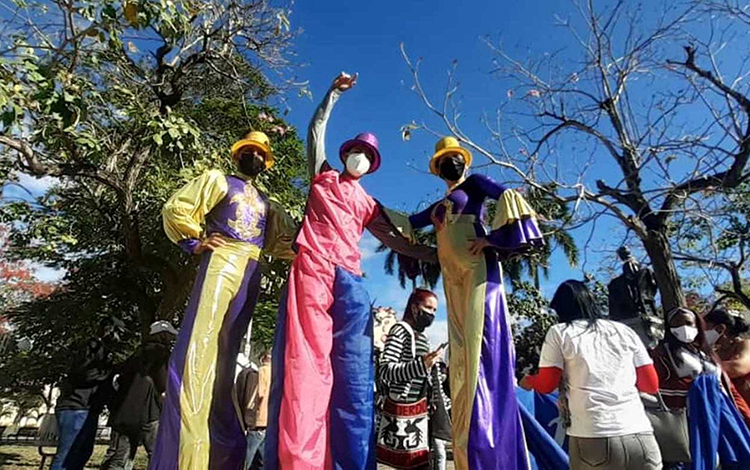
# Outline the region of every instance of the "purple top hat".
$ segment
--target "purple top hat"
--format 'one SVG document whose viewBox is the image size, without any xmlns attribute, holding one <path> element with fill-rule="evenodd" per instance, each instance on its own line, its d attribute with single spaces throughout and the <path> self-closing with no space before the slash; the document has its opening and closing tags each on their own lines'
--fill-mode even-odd
<svg viewBox="0 0 750 470">
<path fill-rule="evenodd" d="M 371 160 L 371 166 L 368 173 L 373 173 L 379 168 L 381 161 L 381 157 L 378 148 L 378 141 L 375 135 L 368 132 L 357 134 L 354 139 L 344 142 L 340 148 L 339 154 L 341 159 L 345 164 L 345 156 L 350 149 L 355 146 L 361 146 L 367 148 L 367 153 Z"/>
</svg>

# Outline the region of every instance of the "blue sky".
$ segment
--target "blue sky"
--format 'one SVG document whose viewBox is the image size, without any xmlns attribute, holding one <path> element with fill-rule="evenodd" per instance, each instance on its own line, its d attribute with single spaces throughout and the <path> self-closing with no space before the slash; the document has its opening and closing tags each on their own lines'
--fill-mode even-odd
<svg viewBox="0 0 750 470">
<path fill-rule="evenodd" d="M 489 36 L 516 57 L 544 59 L 546 53 L 560 51 L 563 57 L 573 48 L 572 38 L 565 29 L 555 26 L 556 16 L 566 18 L 576 16 L 570 0 L 540 0 L 524 2 L 466 0 L 462 2 L 438 0 L 428 2 L 383 0 L 375 2 L 314 1 L 308 0 L 295 3 L 290 19 L 294 28 L 302 28 L 303 32 L 296 42 L 297 60 L 306 65 L 297 71 L 299 79 L 308 80 L 313 99 L 291 95 L 287 97 L 290 110 L 287 119 L 304 137 L 310 117 L 335 75 L 342 71 L 359 74 L 359 84 L 339 101 L 328 127 L 327 146 L 331 163 L 341 168 L 336 155 L 339 145 L 359 132 L 368 131 L 377 133 L 384 161 L 379 172 L 362 179 L 367 191 L 387 206 L 407 212 L 412 212 L 441 197 L 445 188 L 441 181 L 426 171 L 436 138 L 425 133 L 416 133 L 409 142 L 401 141 L 400 127 L 414 119 L 440 127 L 411 90 L 411 77 L 398 49 L 402 41 L 412 58 L 422 58 L 421 75 L 426 91 L 437 100 L 441 98 L 450 65 L 456 59 L 461 87 L 459 94 L 464 130 L 482 145 L 490 145 L 489 136 L 479 118 L 483 112 L 491 113 L 507 98 L 508 84 L 490 75 L 492 55 L 481 39 Z M 572 269 L 558 252 L 553 256 L 550 277 L 542 283 L 544 294 L 551 295 L 558 284 L 568 278 L 581 278 L 583 271 L 597 273 L 602 266 L 616 267 L 613 252 L 623 242 L 623 231 L 605 217 L 595 226 L 588 252 L 583 252 L 583 245 L 589 240 L 590 226 L 574 232 L 586 263 Z M 380 305 L 392 306 L 401 311 L 409 290 L 402 290 L 394 277 L 386 276 L 382 268 L 384 255 L 374 253 L 378 243 L 367 234 L 362 240 L 363 264 L 372 298 Z M 599 158 L 591 171 L 595 176 L 616 181 L 620 179 L 607 158 Z M 431 337 L 437 344 L 445 334 L 445 303 L 441 293 L 441 309 Z M 565 171 L 575 171 L 584 161 L 573 153 L 565 156 Z M 45 183 L 24 177 L 23 184 L 43 188 Z M 22 195 L 17 189 L 6 188 L 4 196 Z M 40 269 L 39 277 L 50 278 L 56 274 Z M 496 169 L 481 170 L 500 180 Z M 485 163 L 478 157 L 474 164 Z"/>
<path fill-rule="evenodd" d="M 387 206 L 411 212 L 440 197 L 446 190 L 441 180 L 427 173 L 427 164 L 436 139 L 425 133 L 416 133 L 409 142 L 402 141 L 400 131 L 402 125 L 413 120 L 435 123 L 412 90 L 410 73 L 401 56 L 398 45 L 403 41 L 411 57 L 422 57 L 422 79 L 427 90 L 439 98 L 445 86 L 449 65 L 456 58 L 462 87 L 461 98 L 465 130 L 481 142 L 487 136 L 478 118 L 483 111 L 491 112 L 506 96 L 506 89 L 487 73 L 491 66 L 491 53 L 481 39 L 485 34 L 502 40 L 511 50 L 541 54 L 560 45 L 557 35 L 566 36 L 564 31 L 552 27 L 555 13 L 570 12 L 570 3 L 566 0 L 524 2 L 448 1 L 419 2 L 386 0 L 377 2 L 305 1 L 296 3 L 291 19 L 294 26 L 303 28 L 304 32 L 297 42 L 298 59 L 308 64 L 299 74 L 310 82 L 313 99 L 289 97 L 291 109 L 288 119 L 304 135 L 310 117 L 333 77 L 342 70 L 360 75 L 358 85 L 340 99 L 329 123 L 327 141 L 329 159 L 334 160 L 339 144 L 361 131 L 375 132 L 380 141 L 383 163 L 379 172 L 362 179 L 367 191 Z M 374 253 L 377 242 L 367 234 L 362 241 L 365 269 L 371 295 L 377 303 L 402 309 L 409 292 L 400 288 L 396 279 L 383 273 L 384 255 Z M 551 294 L 558 283 L 570 277 L 581 278 L 581 269 L 571 269 L 561 256 L 555 255 L 549 280 L 544 280 L 544 293 Z M 445 304 L 441 289 L 441 307 L 432 335 L 433 344 L 445 336 Z"/>
<path fill-rule="evenodd" d="M 479 118 L 482 112 L 491 112 L 506 96 L 507 86 L 488 74 L 492 65 L 490 52 L 480 38 L 487 36 L 502 40 L 506 48 L 520 56 L 532 56 L 558 49 L 570 36 L 564 31 L 553 27 L 555 14 L 572 15 L 569 0 L 547 0 L 530 2 L 436 1 L 427 2 L 382 0 L 375 2 L 299 1 L 293 7 L 292 26 L 304 30 L 296 42 L 297 60 L 306 65 L 297 71 L 300 78 L 309 81 L 313 99 L 291 95 L 287 97 L 290 110 L 287 120 L 304 136 L 310 117 L 335 75 L 342 71 L 359 74 L 358 85 L 340 100 L 329 123 L 327 141 L 329 157 L 335 166 L 342 168 L 336 157 L 339 145 L 361 131 L 375 132 L 379 139 L 384 162 L 378 172 L 363 179 L 363 184 L 370 194 L 387 206 L 411 213 L 442 196 L 445 189 L 443 182 L 427 172 L 427 164 L 436 139 L 425 133 L 416 133 L 409 142 L 401 141 L 400 127 L 413 120 L 436 124 L 411 89 L 411 77 L 398 49 L 402 41 L 413 58 L 422 57 L 422 80 L 427 92 L 440 99 L 445 86 L 448 68 L 453 60 L 458 60 L 458 73 L 462 86 L 459 96 L 464 114 L 463 126 L 480 144 L 490 144 Z M 372 299 L 378 304 L 402 309 L 409 292 L 400 288 L 395 277 L 385 275 L 382 268 L 385 255 L 375 253 L 378 242 L 367 233 L 362 241 L 363 265 Z M 570 268 L 561 255 L 554 255 L 550 278 L 541 287 L 550 296 L 558 283 L 570 277 L 581 278 L 581 268 Z M 438 319 L 431 333 L 433 343 L 442 342 L 446 336 L 445 303 L 441 287 Z M 616 246 L 605 226 L 605 231 L 598 230 L 593 245 L 608 249 Z M 35 192 L 44 188 L 48 182 L 22 176 L 22 184 Z M 55 279 L 60 274 L 40 266 L 36 275 L 45 280 Z M 592 252 L 587 265 L 589 272 L 600 262 L 601 254 Z M 4 197 L 25 197 L 24 192 L 16 188 L 5 188 Z M 588 237 L 588 230 L 578 233 L 578 239 Z M 483 170 L 491 176 L 500 177 L 492 171 Z"/>
</svg>

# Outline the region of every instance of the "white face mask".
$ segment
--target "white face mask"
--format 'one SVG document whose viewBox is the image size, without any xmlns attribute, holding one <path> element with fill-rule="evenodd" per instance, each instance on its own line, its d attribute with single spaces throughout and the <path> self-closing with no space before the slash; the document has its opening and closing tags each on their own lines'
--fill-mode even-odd
<svg viewBox="0 0 750 470">
<path fill-rule="evenodd" d="M 712 330 L 707 330 L 705 333 L 706 340 L 709 345 L 709 346 L 713 346 L 718 340 L 721 336 L 721 334 L 714 329 L 710 329 Z"/>
<path fill-rule="evenodd" d="M 693 342 L 697 336 L 699 330 L 695 327 L 685 325 L 680 327 L 675 328 L 671 328 L 672 334 L 680 341 L 688 344 Z"/>
<path fill-rule="evenodd" d="M 365 174 L 369 171 L 371 165 L 369 160 L 365 153 L 350 153 L 347 158 L 346 163 L 346 169 L 349 174 L 356 178 L 358 178 Z"/>
</svg>

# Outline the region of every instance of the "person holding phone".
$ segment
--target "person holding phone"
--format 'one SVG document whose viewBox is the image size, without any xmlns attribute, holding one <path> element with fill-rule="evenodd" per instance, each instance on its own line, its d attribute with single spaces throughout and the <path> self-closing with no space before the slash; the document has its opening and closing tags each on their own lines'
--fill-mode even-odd
<svg viewBox="0 0 750 470">
<path fill-rule="evenodd" d="M 434 402 L 433 396 L 435 392 L 444 393 L 441 387 L 446 378 L 438 369 L 437 384 L 434 379 L 433 368 L 441 361 L 447 342 L 433 350 L 424 331 L 433 323 L 439 300 L 434 292 L 424 289 L 416 289 L 409 297 L 402 321 L 395 324 L 389 332 L 378 367 L 377 376 L 382 389 L 387 394 L 378 432 L 377 460 L 396 468 L 428 468 L 430 457 L 430 449 L 444 448 L 431 442 L 428 426 L 429 405 Z M 416 424 L 404 428 L 408 436 L 404 439 L 398 439 L 399 420 Z M 414 414 L 410 414 L 416 409 L 420 410 Z"/>
</svg>

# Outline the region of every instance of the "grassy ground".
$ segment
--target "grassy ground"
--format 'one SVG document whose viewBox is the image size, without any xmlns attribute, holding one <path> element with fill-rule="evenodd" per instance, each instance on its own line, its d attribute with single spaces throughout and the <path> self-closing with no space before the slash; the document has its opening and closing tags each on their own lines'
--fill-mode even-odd
<svg viewBox="0 0 750 470">
<path fill-rule="evenodd" d="M 38 469 L 41 459 L 37 447 L 25 446 L 12 446 L 4 445 L 0 447 L 0 469 L 5 470 L 23 470 Z M 96 446 L 92 457 L 85 469 L 98 469 L 104 457 L 107 447 L 105 446 Z M 147 460 L 145 452 L 140 448 L 134 466 L 134 470 L 147 470 Z M 47 458 L 45 468 L 49 468 L 51 462 L 51 458 Z M 45 452 L 52 452 L 53 450 L 49 448 L 45 448 Z"/>
<path fill-rule="evenodd" d="M 0 447 L 0 469 L 5 470 L 25 470 L 38 469 L 41 459 L 36 447 L 26 446 L 12 446 L 4 445 Z M 94 453 L 85 469 L 98 469 L 104 457 L 106 446 L 96 446 Z M 145 452 L 141 449 L 139 449 L 134 467 L 134 470 L 147 470 L 147 461 Z M 390 468 L 382 465 L 378 465 L 378 470 L 386 470 Z M 447 470 L 451 470 L 455 467 L 449 460 Z M 45 468 L 49 468 L 51 461 L 50 457 L 46 461 Z M 50 449 L 45 449 L 45 451 L 53 451 Z"/>
</svg>

